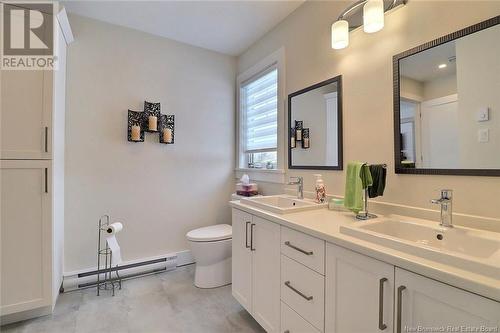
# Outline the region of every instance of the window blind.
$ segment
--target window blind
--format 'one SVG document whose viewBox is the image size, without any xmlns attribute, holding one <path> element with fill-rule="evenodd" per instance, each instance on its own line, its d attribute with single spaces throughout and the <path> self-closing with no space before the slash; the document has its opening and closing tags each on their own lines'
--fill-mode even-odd
<svg viewBox="0 0 500 333">
<path fill-rule="evenodd" d="M 278 83 L 277 68 L 274 66 L 257 76 L 244 83 L 241 87 L 242 115 L 244 116 L 245 152 L 250 153 L 272 151 L 277 149 L 277 95 Z"/>
</svg>

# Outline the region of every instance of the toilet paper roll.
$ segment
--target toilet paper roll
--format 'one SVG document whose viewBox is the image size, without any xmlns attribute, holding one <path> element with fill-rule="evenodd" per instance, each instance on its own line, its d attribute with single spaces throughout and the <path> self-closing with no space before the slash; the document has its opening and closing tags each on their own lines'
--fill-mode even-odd
<svg viewBox="0 0 500 333">
<path fill-rule="evenodd" d="M 111 224 L 110 224 L 106 230 L 107 234 L 109 235 L 113 235 L 119 232 L 123 229 L 123 227 L 122 223 L 118 222 L 116 222 Z"/>
<path fill-rule="evenodd" d="M 121 254 L 121 250 L 115 235 L 111 235 L 111 234 L 107 236 L 106 241 L 111 251 L 111 265 L 114 266 L 120 265 L 122 261 Z"/>
</svg>

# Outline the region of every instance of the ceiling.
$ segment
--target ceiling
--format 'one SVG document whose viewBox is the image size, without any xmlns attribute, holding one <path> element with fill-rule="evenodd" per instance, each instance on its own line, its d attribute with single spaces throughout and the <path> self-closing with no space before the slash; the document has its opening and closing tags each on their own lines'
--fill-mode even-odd
<svg viewBox="0 0 500 333">
<path fill-rule="evenodd" d="M 443 76 L 451 75 L 456 73 L 456 61 L 450 61 L 450 59 L 454 59 L 456 54 L 455 49 L 455 41 L 452 41 L 416 54 L 400 60 L 400 71 L 401 75 L 421 82 L 427 82 Z M 439 68 L 439 64 L 447 64 L 446 68 Z"/>
<path fill-rule="evenodd" d="M 202 1 L 68 1 L 62 2 L 68 12 L 131 28 L 211 50 L 234 56 L 239 55 L 274 27 L 304 2 L 304 0 L 292 1 L 212 1 L 204 0 Z"/>
</svg>

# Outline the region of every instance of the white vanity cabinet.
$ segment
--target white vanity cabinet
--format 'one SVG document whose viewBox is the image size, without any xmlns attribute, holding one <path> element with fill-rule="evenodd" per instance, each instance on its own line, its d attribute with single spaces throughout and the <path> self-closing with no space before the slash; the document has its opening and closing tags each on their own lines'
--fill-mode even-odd
<svg viewBox="0 0 500 333">
<path fill-rule="evenodd" d="M 267 332 L 300 333 L 312 332 L 343 333 L 365 333 L 384 332 L 391 333 L 414 332 L 428 330 L 458 332 L 488 332 L 488 328 L 500 327 L 500 303 L 489 299 L 400 268 L 393 265 L 336 245 L 310 235 L 233 208 L 233 295 Z"/>
<path fill-rule="evenodd" d="M 325 332 L 331 333 L 416 332 L 429 327 L 439 329 L 449 327 L 497 327 L 500 323 L 500 303 L 405 270 L 344 248 L 331 244 L 327 244 L 326 267 L 326 285 Z"/>
<path fill-rule="evenodd" d="M 246 213 L 233 208 L 232 217 L 233 228 L 232 257 L 232 294 L 240 303 L 257 321 L 267 332 L 279 332 L 280 328 L 280 226 L 274 223 Z"/>
<path fill-rule="evenodd" d="M 305 234 L 289 228 L 281 226 L 281 293 L 282 307 L 286 304 L 297 316 L 290 315 L 291 311 L 284 311 L 282 308 L 282 313 L 288 313 L 287 317 L 282 318 L 282 332 L 290 331 L 289 332 L 299 331 L 298 328 L 303 327 L 313 327 L 320 332 L 324 332 L 325 284 L 324 270 L 325 262 L 325 241 Z"/>
<path fill-rule="evenodd" d="M 414 273 L 396 267 L 395 278 L 395 333 L 407 332 L 415 328 L 426 327 L 444 328 L 449 327 L 471 329 L 473 330 L 447 330 L 451 332 L 491 332 L 491 330 L 474 331 L 474 329 L 484 327 L 492 327 L 498 329 L 500 325 L 500 303 Z"/>
<path fill-rule="evenodd" d="M 393 325 L 393 301 L 394 279 L 394 266 L 332 244 L 327 244 L 326 281 L 325 332 L 332 333 L 354 333 L 391 332 Z"/>
<path fill-rule="evenodd" d="M 236 299 L 247 311 L 251 313 L 252 307 L 252 253 L 249 247 L 249 231 L 252 221 L 252 215 L 239 210 L 233 209 L 232 212 L 232 294 Z"/>
</svg>

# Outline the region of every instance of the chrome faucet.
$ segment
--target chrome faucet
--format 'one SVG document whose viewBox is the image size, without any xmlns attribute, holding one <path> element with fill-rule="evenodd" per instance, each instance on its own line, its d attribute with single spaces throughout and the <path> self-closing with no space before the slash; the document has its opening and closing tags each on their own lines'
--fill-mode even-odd
<svg viewBox="0 0 500 333">
<path fill-rule="evenodd" d="M 441 197 L 438 199 L 431 200 L 431 203 L 436 204 L 440 204 L 441 208 L 441 220 L 440 224 L 441 226 L 450 228 L 453 227 L 452 220 L 452 208 L 453 190 L 443 189 L 441 192 Z"/>
<path fill-rule="evenodd" d="M 295 179 L 297 180 L 295 181 L 291 181 L 287 184 L 290 185 L 297 185 L 297 197 L 298 199 L 302 199 L 304 198 L 303 191 L 303 177 L 290 177 L 290 180 Z"/>
</svg>

